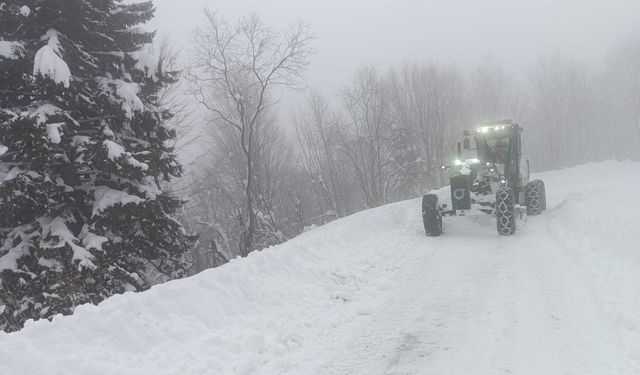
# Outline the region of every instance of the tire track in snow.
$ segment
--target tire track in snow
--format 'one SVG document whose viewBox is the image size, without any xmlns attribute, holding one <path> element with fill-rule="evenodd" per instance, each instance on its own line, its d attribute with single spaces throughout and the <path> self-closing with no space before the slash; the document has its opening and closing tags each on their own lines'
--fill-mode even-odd
<svg viewBox="0 0 640 375">
<path fill-rule="evenodd" d="M 502 369 L 500 373 L 508 373 L 509 363 L 505 363 L 498 350 L 490 355 L 474 355 L 474 345 L 483 345 L 483 336 L 490 335 L 491 348 L 507 348 L 511 345 L 509 337 L 510 329 L 494 332 L 496 326 L 501 326 L 505 319 L 501 310 L 492 307 L 493 295 L 503 295 L 504 279 L 509 279 L 507 257 L 493 256 L 475 243 L 460 246 L 455 238 L 424 239 L 419 237 L 404 250 L 412 256 L 406 263 L 402 282 L 403 288 L 384 303 L 384 309 L 373 314 L 371 324 L 349 341 L 320 373 L 325 374 L 397 374 L 426 373 L 421 370 L 413 372 L 415 362 L 420 362 L 424 366 L 429 366 L 431 373 L 442 373 L 435 369 L 446 371 L 450 359 L 463 358 L 466 354 L 469 359 L 462 366 L 473 369 L 478 360 L 486 361 L 486 366 Z M 482 233 L 487 229 L 485 225 L 471 225 L 480 242 L 489 241 L 495 244 L 495 238 Z M 433 246 L 438 249 L 425 257 L 423 248 Z M 454 233 L 459 229 L 457 217 L 450 230 Z M 478 319 L 476 315 L 479 310 L 488 313 Z M 498 253 L 503 253 L 508 250 L 501 245 Z M 467 335 L 466 330 L 476 334 Z"/>
<path fill-rule="evenodd" d="M 545 217 L 535 217 L 527 224 L 521 223 L 520 234 L 509 238 L 495 238 L 486 224 L 469 225 L 458 218 L 451 223 L 449 237 L 409 241 L 402 245 L 416 247 L 404 249 L 410 256 L 403 265 L 402 289 L 385 301 L 383 309 L 372 314 L 370 324 L 340 347 L 337 353 L 319 374 L 382 374 L 389 375 L 432 374 L 566 374 L 568 369 L 576 369 L 582 374 L 623 373 L 613 364 L 619 356 L 610 355 L 612 347 L 599 342 L 599 329 L 588 324 L 598 319 L 588 292 L 581 283 L 581 277 L 557 243 L 548 239 L 551 235 Z M 438 248 L 422 258 L 416 249 L 425 248 L 427 242 Z M 465 241 L 467 236 L 475 236 L 474 242 Z"/>
<path fill-rule="evenodd" d="M 505 374 L 510 372 L 512 365 L 507 354 L 513 345 L 512 331 L 516 323 L 514 306 L 502 303 L 513 293 L 510 281 L 513 277 L 509 249 L 503 242 L 488 252 L 480 246 L 450 246 L 446 252 L 455 269 L 438 267 L 438 283 L 431 286 L 428 299 L 425 303 L 422 313 L 424 317 L 417 321 L 414 328 L 421 338 L 421 342 L 436 342 L 431 347 L 439 348 L 423 356 L 424 348 L 417 347 L 411 351 L 398 353 L 398 360 L 390 365 L 385 374 L 412 374 L 477 373 L 478 369 L 484 369 L 485 373 Z M 484 235 L 478 232 L 478 244 L 482 245 L 486 239 Z"/>
</svg>

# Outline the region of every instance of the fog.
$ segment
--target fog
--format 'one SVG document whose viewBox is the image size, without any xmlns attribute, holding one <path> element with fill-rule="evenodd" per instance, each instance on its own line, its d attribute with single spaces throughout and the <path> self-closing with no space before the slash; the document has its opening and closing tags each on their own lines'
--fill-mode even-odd
<svg viewBox="0 0 640 375">
<path fill-rule="evenodd" d="M 558 51 L 572 58 L 598 63 L 610 45 L 640 24 L 640 0 L 614 0 L 604 2 L 600 0 L 455 0 L 451 1 L 387 0 L 312 1 L 286 0 L 269 1 L 257 0 L 176 1 L 172 0 L 155 0 L 158 15 L 154 22 L 160 34 L 167 34 L 182 46 L 188 47 L 193 28 L 204 21 L 201 9 L 208 7 L 232 21 L 253 12 L 260 14 L 270 24 L 285 27 L 294 21 L 301 19 L 309 23 L 317 38 L 313 45 L 317 52 L 307 70 L 307 78 L 310 85 L 319 87 L 325 91 L 331 91 L 348 83 L 354 70 L 363 63 L 373 63 L 382 67 L 409 60 L 414 61 L 435 60 L 453 64 L 464 69 L 472 68 L 489 57 L 498 61 L 508 70 L 516 73 L 527 69 L 538 56 Z"/>
<path fill-rule="evenodd" d="M 551 254 L 564 247 L 553 228 L 563 222 L 606 239 L 621 234 L 638 223 L 624 219 L 637 210 L 632 200 L 619 199 L 610 211 L 606 197 L 633 195 L 640 163 L 640 0 L 134 0 L 0 1 L 0 331 L 35 330 L 31 321 L 55 318 L 53 324 L 61 328 L 59 314 L 72 314 L 80 304 L 98 303 L 115 294 L 147 290 L 154 285 L 193 274 L 263 250 L 277 257 L 248 259 L 248 279 L 272 286 L 264 272 L 295 267 L 288 254 L 299 253 L 313 264 L 324 244 L 303 240 L 284 252 L 268 249 L 315 228 L 335 221 L 337 252 L 368 251 L 378 224 L 420 245 L 421 223 L 427 236 L 462 233 L 467 214 L 490 214 L 489 221 L 468 218 L 469 229 L 489 226 L 500 235 L 516 234 L 516 223 L 546 211 L 548 190 L 551 215 L 508 243 L 550 236 Z M 287 334 L 239 335 L 230 348 L 243 356 L 239 364 L 231 361 L 222 373 L 257 371 L 268 352 L 256 346 L 292 351 L 299 341 Z M 380 237 L 384 251 L 372 256 L 366 272 L 380 270 L 373 263 L 404 256 L 391 237 Z M 342 284 L 348 267 L 321 267 L 314 273 Z M 367 229 L 358 233 L 336 221 L 374 207 L 382 210 L 352 218 Z M 451 232 L 443 231 L 442 216 L 460 216 Z M 577 231 L 566 238 L 602 259 L 585 243 Z M 56 347 L 51 358 L 20 362 L 48 365 L 64 351 Z M 362 302 L 337 296 L 335 303 L 360 308 Z M 66 356 L 60 360 L 78 371 L 85 365 Z M 629 238 L 619 250 L 631 254 L 635 239 Z M 543 256 L 524 273 L 537 276 Z M 547 320 L 550 337 L 555 336 L 558 320 Z M 1 369 L 0 373 L 40 373 L 36 370 Z M 230 298 L 247 294 L 233 282 Z M 244 266 L 236 261 L 223 272 L 235 272 Z M 400 210 L 382 207 L 406 199 Z M 300 369 L 278 360 L 276 368 Z M 204 282 L 214 294 L 225 288 Z M 576 178 L 592 182 L 562 186 Z M 25 345 L 13 341 L 4 346 L 22 349 Z M 347 238 L 367 246 L 350 248 Z M 271 304 L 275 295 L 258 291 Z M 569 262 L 575 248 L 560 257 Z M 138 345 L 131 357 L 140 363 Z M 99 333 L 114 331 L 97 324 Z M 233 302 L 245 313 L 246 304 Z M 511 312 L 528 312 L 522 305 Z M 534 300 L 554 298 L 536 294 Z"/>
<path fill-rule="evenodd" d="M 196 254 L 227 254 L 226 258 L 274 245 L 314 227 L 362 210 L 421 195 L 448 184 L 447 165 L 464 158 L 456 149 L 464 130 L 483 122 L 511 118 L 524 127 L 523 151 L 533 173 L 607 160 L 640 159 L 637 143 L 640 135 L 640 32 L 640 1 L 632 0 L 597 1 L 593 0 L 554 0 L 360 1 L 191 1 L 189 6 L 170 0 L 154 0 L 158 9 L 154 24 L 160 35 L 167 35 L 182 49 L 181 62 L 197 73 L 186 79 L 192 91 L 186 102 L 200 105 L 201 112 L 192 112 L 198 141 L 180 151 L 188 166 L 179 191 L 190 198 L 182 221 L 189 230 L 207 236 Z M 298 37 L 274 32 L 287 29 L 300 20 L 309 26 Z M 280 52 L 292 43 L 299 46 L 291 60 L 278 67 Z M 202 259 L 199 270 L 217 265 L 212 256 Z M 265 86 L 270 66 L 279 71 L 277 79 Z M 293 91 L 289 83 L 296 78 L 306 90 Z M 257 55 L 255 47 L 266 40 L 267 48 Z M 217 14 L 207 21 L 204 8 Z M 202 33 L 194 38 L 194 29 L 202 25 Z M 258 14 L 261 20 L 242 16 Z M 308 42 L 307 31 L 315 36 Z"/>
</svg>

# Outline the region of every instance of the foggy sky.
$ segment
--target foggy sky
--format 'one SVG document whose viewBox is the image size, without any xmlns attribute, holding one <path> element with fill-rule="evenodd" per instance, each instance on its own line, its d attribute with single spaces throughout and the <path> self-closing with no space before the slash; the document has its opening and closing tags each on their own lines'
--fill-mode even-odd
<svg viewBox="0 0 640 375">
<path fill-rule="evenodd" d="M 306 74 L 310 85 L 317 86 L 326 92 L 348 84 L 352 73 L 361 63 L 372 63 L 383 67 L 406 61 L 437 61 L 454 64 L 464 69 L 471 68 L 487 58 L 495 59 L 511 72 L 518 72 L 528 69 L 540 55 L 559 52 L 571 57 L 597 63 L 611 45 L 633 30 L 640 30 L 640 0 L 314 0 L 154 0 L 157 8 L 157 17 L 154 23 L 160 34 L 168 34 L 182 46 L 187 47 L 192 29 L 203 21 L 202 10 L 205 6 L 231 21 L 255 11 L 269 23 L 285 27 L 299 18 L 309 22 L 318 39 L 312 45 L 318 50 Z"/>
</svg>

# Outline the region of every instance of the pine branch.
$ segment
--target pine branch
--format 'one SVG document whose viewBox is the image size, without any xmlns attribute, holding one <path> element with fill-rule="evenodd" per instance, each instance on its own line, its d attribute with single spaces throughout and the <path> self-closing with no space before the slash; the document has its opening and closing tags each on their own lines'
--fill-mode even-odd
<svg viewBox="0 0 640 375">
<path fill-rule="evenodd" d="M 17 95 L 21 95 L 33 97 L 44 97 L 44 94 L 40 93 L 21 91 L 10 90 L 4 89 L 0 89 L 0 93 L 7 94 Z"/>
</svg>

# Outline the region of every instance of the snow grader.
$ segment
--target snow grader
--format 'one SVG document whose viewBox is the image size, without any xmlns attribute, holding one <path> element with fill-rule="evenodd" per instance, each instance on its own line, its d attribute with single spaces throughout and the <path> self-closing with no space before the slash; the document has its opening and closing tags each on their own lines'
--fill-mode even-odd
<svg viewBox="0 0 640 375">
<path fill-rule="evenodd" d="M 488 214 L 495 215 L 498 235 L 513 235 L 516 230 L 516 220 L 526 215 L 540 215 L 546 208 L 546 195 L 544 182 L 540 180 L 529 181 L 529 162 L 522 157 L 522 136 L 523 128 L 509 120 L 481 124 L 476 130 L 464 132 L 464 142 L 457 145 L 457 158 L 452 165 L 441 166 L 443 172 L 450 172 L 451 209 L 439 201 L 437 194 L 427 194 L 422 199 L 422 212 L 424 227 L 427 236 L 440 236 L 443 232 L 442 217 L 447 216 L 464 216 L 474 214 Z M 475 156 L 469 160 L 463 157 L 463 145 L 466 152 L 475 151 Z M 472 148 L 470 137 L 474 139 L 475 147 Z"/>
</svg>

